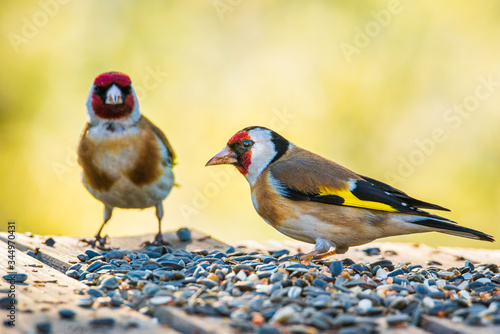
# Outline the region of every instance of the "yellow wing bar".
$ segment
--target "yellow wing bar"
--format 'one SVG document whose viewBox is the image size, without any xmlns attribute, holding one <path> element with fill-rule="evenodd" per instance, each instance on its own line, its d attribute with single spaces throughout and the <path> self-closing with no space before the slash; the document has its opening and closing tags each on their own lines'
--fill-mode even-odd
<svg viewBox="0 0 500 334">
<path fill-rule="evenodd" d="M 394 212 L 398 212 L 398 210 L 386 204 L 374 201 L 367 201 L 358 199 L 348 188 L 340 189 L 336 189 L 326 186 L 320 186 L 318 194 L 322 196 L 331 195 L 339 196 L 344 199 L 344 203 L 341 205 L 377 210 L 381 211 Z"/>
</svg>

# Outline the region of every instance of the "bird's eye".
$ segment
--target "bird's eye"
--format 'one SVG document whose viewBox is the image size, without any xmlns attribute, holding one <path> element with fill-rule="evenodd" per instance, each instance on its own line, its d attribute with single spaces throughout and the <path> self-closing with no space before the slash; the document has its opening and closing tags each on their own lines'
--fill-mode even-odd
<svg viewBox="0 0 500 334">
<path fill-rule="evenodd" d="M 245 140 L 244 142 L 243 140 L 242 146 L 247 149 L 251 147 L 253 143 L 251 140 Z"/>
</svg>

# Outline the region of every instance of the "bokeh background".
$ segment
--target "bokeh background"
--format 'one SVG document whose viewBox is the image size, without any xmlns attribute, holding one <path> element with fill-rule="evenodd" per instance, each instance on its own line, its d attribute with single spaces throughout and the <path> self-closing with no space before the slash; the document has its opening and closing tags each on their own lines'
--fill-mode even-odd
<svg viewBox="0 0 500 334">
<path fill-rule="evenodd" d="M 294 143 L 340 163 L 360 173 L 393 184 L 414 196 L 452 209 L 447 217 L 500 238 L 500 3 L 494 0 L 477 2 L 461 1 L 292 1 L 205 0 L 193 1 L 96 1 L 43 0 L 39 2 L 1 2 L 0 97 L 0 230 L 6 230 L 8 220 L 16 220 L 18 232 L 93 236 L 102 220 L 102 205 L 88 194 L 80 182 L 80 171 L 74 151 L 86 118 L 85 101 L 94 77 L 103 71 L 118 70 L 129 74 L 139 95 L 142 112 L 166 132 L 179 157 L 175 172 L 180 187 L 174 189 L 165 203 L 164 228 L 194 227 L 226 241 L 280 239 L 286 238 L 270 227 L 253 211 L 248 184 L 231 166 L 203 167 L 235 131 L 250 125 L 261 125 L 273 128 Z M 104 233 L 114 236 L 155 232 L 157 225 L 153 209 L 143 210 L 116 210 Z M 431 233 L 386 239 L 394 241 L 424 242 L 433 245 L 498 248 L 498 245 Z"/>
</svg>

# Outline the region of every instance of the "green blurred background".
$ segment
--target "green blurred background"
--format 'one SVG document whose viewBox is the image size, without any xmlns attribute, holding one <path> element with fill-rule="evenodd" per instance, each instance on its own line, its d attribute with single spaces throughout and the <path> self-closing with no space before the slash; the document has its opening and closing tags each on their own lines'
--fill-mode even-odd
<svg viewBox="0 0 500 334">
<path fill-rule="evenodd" d="M 82 187 L 74 150 L 86 120 L 85 100 L 94 77 L 103 71 L 118 70 L 129 74 L 139 95 L 142 112 L 164 130 L 177 152 L 176 178 L 181 187 L 174 189 L 165 203 L 164 230 L 190 225 L 226 241 L 285 239 L 261 219 L 252 207 L 248 183 L 230 166 L 203 168 L 207 160 L 222 148 L 229 137 L 244 126 L 261 125 L 273 128 L 294 143 L 340 163 L 360 173 L 393 184 L 415 197 L 453 209 L 447 217 L 500 238 L 500 170 L 500 2 L 496 1 L 399 1 L 255 1 L 241 0 L 157 1 L 42 1 L 0 3 L 2 44 L 0 51 L 0 230 L 6 230 L 8 219 L 16 221 L 18 232 L 93 236 L 102 220 L 102 205 Z M 116 210 L 104 233 L 114 236 L 155 232 L 157 225 L 153 209 L 143 210 Z M 498 248 L 493 244 L 431 233 L 386 239 L 396 241 L 424 242 L 433 245 Z"/>
</svg>

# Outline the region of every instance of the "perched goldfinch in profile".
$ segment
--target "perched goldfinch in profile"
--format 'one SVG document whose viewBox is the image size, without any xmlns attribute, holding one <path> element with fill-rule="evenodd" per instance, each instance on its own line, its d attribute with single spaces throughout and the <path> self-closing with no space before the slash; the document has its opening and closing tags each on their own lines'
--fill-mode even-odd
<svg viewBox="0 0 500 334">
<path fill-rule="evenodd" d="M 205 165 L 232 164 L 242 173 L 250 184 L 252 202 L 259 215 L 268 223 L 285 235 L 298 240 L 315 244 L 314 251 L 304 255 L 301 259 L 320 259 L 330 255 L 345 253 L 349 247 L 365 244 L 378 238 L 406 234 L 435 231 L 478 240 L 495 241 L 490 235 L 458 225 L 451 220 L 417 209 L 419 208 L 449 211 L 448 209 L 412 198 L 403 192 L 379 181 L 359 175 L 350 170 L 311 152 L 296 146 L 275 132 L 263 127 L 248 127 L 235 134 L 228 142 L 226 147 Z"/>
<path fill-rule="evenodd" d="M 97 241 L 102 246 L 107 240 L 101 236 L 102 229 L 111 217 L 114 208 L 139 209 L 155 207 L 159 230 L 154 240 L 154 244 L 162 244 L 161 222 L 163 215 L 162 201 L 168 196 L 174 183 L 173 167 L 175 158 L 175 153 L 163 132 L 140 113 L 138 100 L 131 83 L 131 79 L 125 74 L 118 72 L 108 72 L 96 76 L 86 103 L 89 119 L 83 131 L 78 147 L 78 161 L 83 170 L 82 183 L 93 196 L 104 204 L 104 220 L 96 235 L 93 244 Z"/>
</svg>

